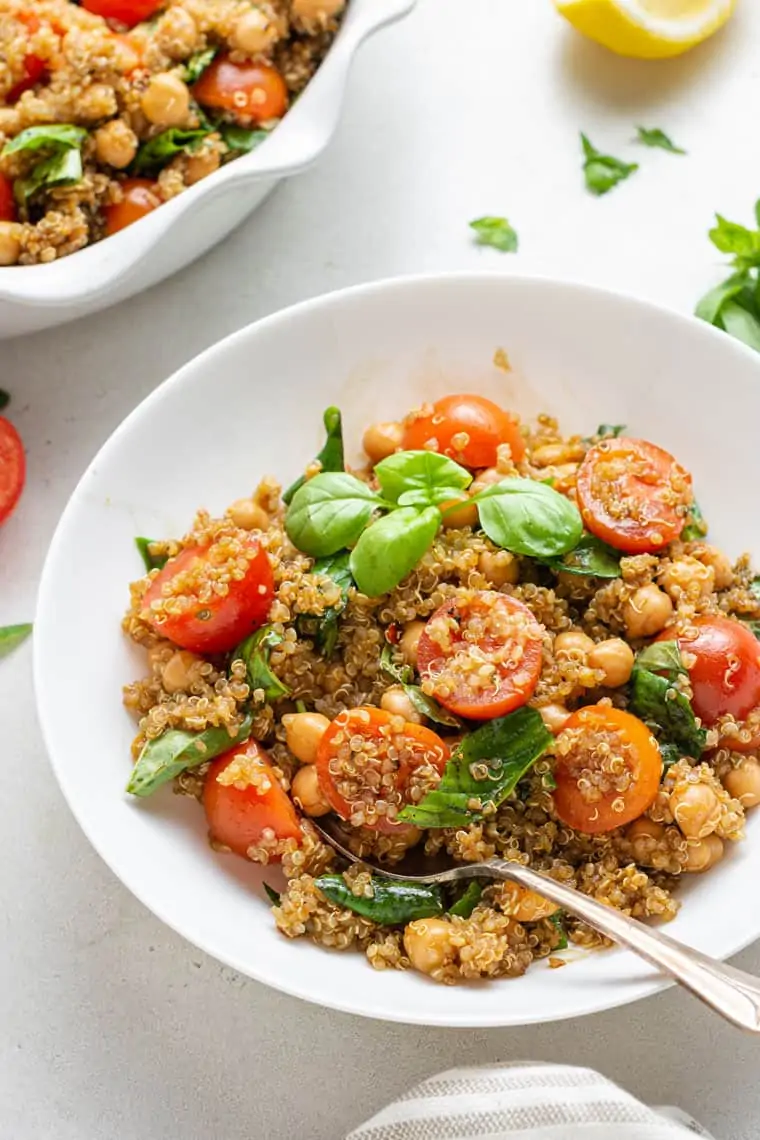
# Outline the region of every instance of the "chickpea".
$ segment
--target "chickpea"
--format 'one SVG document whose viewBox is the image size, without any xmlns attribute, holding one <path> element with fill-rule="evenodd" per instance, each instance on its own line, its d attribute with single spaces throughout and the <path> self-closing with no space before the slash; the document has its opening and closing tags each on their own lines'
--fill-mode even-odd
<svg viewBox="0 0 760 1140">
<path fill-rule="evenodd" d="M 413 621 L 406 624 L 404 631 L 399 643 L 402 655 L 405 663 L 413 668 L 417 666 L 418 647 L 420 638 L 425 628 L 425 623 L 421 621 Z"/>
<path fill-rule="evenodd" d="M 438 970 L 453 958 L 452 936 L 453 924 L 445 920 L 436 918 L 428 918 L 413 921 L 406 926 L 403 937 L 405 949 L 413 967 L 422 973 L 431 974 Z"/>
<path fill-rule="evenodd" d="M 373 465 L 390 456 L 402 447 L 404 429 L 401 423 L 390 421 L 373 423 L 366 430 L 363 436 L 363 448 Z"/>
<path fill-rule="evenodd" d="M 706 871 L 720 861 L 724 853 L 724 843 L 718 836 L 711 834 L 703 838 L 690 841 L 687 845 L 687 862 L 683 868 L 685 872 L 698 873 Z"/>
<path fill-rule="evenodd" d="M 279 37 L 279 30 L 274 22 L 259 8 L 254 6 L 250 11 L 239 17 L 234 26 L 231 37 L 232 46 L 238 50 L 250 55 L 267 52 L 277 41 Z"/>
<path fill-rule="evenodd" d="M 556 654 L 579 654 L 586 658 L 595 649 L 595 642 L 580 630 L 570 630 L 557 635 L 554 640 L 554 650 Z"/>
<path fill-rule="evenodd" d="M 345 7 L 346 0 L 292 0 L 292 11 L 294 16 L 307 20 L 316 20 L 322 17 L 331 17 L 339 15 Z"/>
<path fill-rule="evenodd" d="M 310 764 L 298 770 L 292 780 L 291 789 L 293 799 L 308 816 L 317 817 L 327 814 L 331 809 L 330 804 L 324 796 L 320 787 L 317 769 Z"/>
<path fill-rule="evenodd" d="M 269 527 L 270 521 L 267 512 L 250 498 L 244 498 L 236 501 L 229 507 L 227 513 L 235 526 L 248 530 L 265 530 Z"/>
<path fill-rule="evenodd" d="M 745 809 L 754 807 L 760 804 L 760 762 L 753 757 L 744 757 L 740 764 L 727 772 L 723 779 L 723 783 L 730 796 L 736 798 Z"/>
<path fill-rule="evenodd" d="M 560 464 L 566 461 L 568 452 L 567 446 L 562 443 L 552 443 L 539 446 L 531 453 L 531 462 L 538 467 L 546 467 Z"/>
<path fill-rule="evenodd" d="M 670 809 L 677 824 L 684 836 L 691 839 L 701 839 L 714 832 L 721 818 L 721 807 L 719 799 L 714 790 L 704 783 L 677 784 L 670 796 Z"/>
<path fill-rule="evenodd" d="M 309 765 L 315 763 L 320 742 L 331 721 L 325 716 L 316 712 L 299 713 L 284 716 L 282 722 L 285 728 L 286 743 L 289 750 L 302 764 Z"/>
<path fill-rule="evenodd" d="M 415 708 L 402 686 L 391 686 L 381 697 L 380 707 L 393 715 L 403 717 L 406 721 L 417 724 L 424 724 L 424 718 Z"/>
<path fill-rule="evenodd" d="M 189 114 L 190 98 L 188 87 L 178 76 L 165 72 L 153 76 L 150 80 L 141 100 L 141 108 L 146 118 L 153 124 L 163 127 L 178 126 L 185 123 Z"/>
<path fill-rule="evenodd" d="M 650 866 L 653 852 L 665 834 L 665 828 L 662 824 L 645 817 L 641 817 L 630 824 L 626 830 L 625 834 L 631 845 L 632 853 L 636 863 L 643 866 Z"/>
<path fill-rule="evenodd" d="M 480 470 L 471 484 L 469 490 L 470 494 L 474 495 L 484 490 L 488 487 L 498 483 L 507 477 L 506 473 L 501 472 L 495 467 L 491 467 Z"/>
<path fill-rule="evenodd" d="M 193 52 L 198 39 L 198 28 L 191 14 L 179 5 L 173 5 L 159 19 L 155 28 L 155 39 L 160 49 L 173 59 L 182 59 Z"/>
<path fill-rule="evenodd" d="M 556 734 L 560 732 L 571 715 L 568 709 L 564 706 L 558 703 L 551 703 L 544 706 L 539 707 L 538 710 L 548 730 L 554 734 Z"/>
<path fill-rule="evenodd" d="M 177 650 L 163 667 L 162 672 L 162 684 L 165 691 L 170 694 L 178 692 L 187 692 L 194 679 L 193 675 L 195 671 L 193 667 L 202 660 L 191 652 L 184 650 Z"/>
<path fill-rule="evenodd" d="M 451 500 L 440 505 L 443 512 L 442 524 L 445 529 L 455 529 L 467 527 L 475 528 L 478 524 L 479 519 L 477 505 L 469 501 L 466 495 L 461 501 L 462 505 L 453 509 L 460 500 Z"/>
<path fill-rule="evenodd" d="M 11 266 L 17 264 L 21 253 L 21 240 L 22 226 L 18 223 L 7 221 L 0 221 L 0 266 Z"/>
<path fill-rule="evenodd" d="M 506 551 L 499 551 L 495 552 L 485 551 L 479 556 L 478 565 L 479 570 L 490 585 L 497 589 L 504 585 L 515 585 L 519 579 L 520 568 L 518 559 L 512 554 Z"/>
<path fill-rule="evenodd" d="M 605 674 L 600 683 L 603 687 L 615 688 L 625 684 L 630 678 L 634 663 L 634 655 L 629 645 L 620 638 L 612 638 L 596 644 L 588 655 L 588 663 L 590 667 L 601 671 Z"/>
<path fill-rule="evenodd" d="M 690 556 L 683 556 L 664 568 L 659 576 L 658 581 L 672 599 L 677 602 L 684 596 L 694 599 L 708 596 L 713 592 L 715 579 L 713 568 Z"/>
<path fill-rule="evenodd" d="M 15 107 L 0 107 L 0 132 L 9 137 L 13 136 L 21 130 L 22 120 L 19 110 Z"/>
<path fill-rule="evenodd" d="M 695 552 L 695 556 L 704 564 L 712 568 L 714 575 L 714 585 L 716 590 L 723 590 L 728 588 L 733 584 L 734 574 L 730 560 L 725 553 L 714 546 L 706 544 Z"/>
<path fill-rule="evenodd" d="M 119 119 L 114 119 L 95 130 L 94 137 L 97 157 L 100 162 L 118 169 L 122 169 L 128 166 L 134 158 L 137 151 L 138 141 L 136 134 L 125 122 Z"/>
<path fill-rule="evenodd" d="M 664 628 L 673 615 L 673 603 L 668 595 L 653 584 L 639 587 L 623 606 L 623 616 L 629 635 L 634 638 L 640 638 L 653 636 Z"/>
<path fill-rule="evenodd" d="M 548 917 L 559 909 L 558 905 L 544 898 L 535 892 L 514 883 L 504 882 L 501 887 L 500 894 L 500 904 L 505 913 L 509 914 L 520 922 L 533 922 Z"/>
<path fill-rule="evenodd" d="M 206 146 L 195 153 L 191 154 L 187 157 L 185 171 L 185 179 L 188 185 L 193 185 L 218 170 L 221 162 L 220 152 L 211 146 Z"/>
</svg>

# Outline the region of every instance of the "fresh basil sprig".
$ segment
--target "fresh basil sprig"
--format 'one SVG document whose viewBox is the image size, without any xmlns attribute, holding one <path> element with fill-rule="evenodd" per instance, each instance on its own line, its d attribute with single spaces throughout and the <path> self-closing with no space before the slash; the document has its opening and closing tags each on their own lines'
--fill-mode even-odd
<svg viewBox="0 0 760 1140">
<path fill-rule="evenodd" d="M 32 632 L 33 627 L 32 623 L 19 624 L 0 627 L 0 658 L 7 656 L 18 646 L 29 637 Z"/>
<path fill-rule="evenodd" d="M 154 569 L 162 569 L 166 564 L 168 560 L 168 555 L 155 555 L 151 553 L 150 548 L 155 540 L 142 536 L 137 536 L 134 541 L 138 551 L 142 558 L 148 573 Z"/>
<path fill-rule="evenodd" d="M 649 147 L 658 148 L 668 151 L 670 153 L 678 155 L 685 155 L 687 152 L 683 149 L 675 145 L 667 134 L 659 128 L 653 128 L 649 129 L 638 125 L 636 142 L 637 141 Z"/>
<path fill-rule="evenodd" d="M 461 497 L 462 493 L 472 482 L 471 474 L 453 460 L 436 452 L 419 450 L 398 452 L 376 464 L 374 471 L 385 499 L 400 506 L 432 506 Z"/>
<path fill-rule="evenodd" d="M 548 560 L 546 564 L 556 572 L 561 572 L 579 576 L 590 576 L 608 579 L 621 577 L 621 554 L 591 534 L 584 534 L 576 546 L 561 558 Z"/>
<path fill-rule="evenodd" d="M 638 655 L 631 677 L 630 711 L 646 723 L 658 740 L 664 761 L 668 765 L 683 756 L 699 759 L 705 747 L 707 735 L 705 729 L 698 727 L 693 709 L 684 694 L 674 686 L 674 680 L 686 671 L 676 642 L 659 642 L 649 646 Z"/>
<path fill-rule="evenodd" d="M 455 750 L 445 770 L 440 784 L 415 805 L 408 805 L 398 814 L 398 820 L 424 828 L 463 827 L 480 819 L 487 804 L 499 806 L 554 740 L 536 709 L 524 707 L 514 712 L 486 723 L 465 737 Z M 476 770 L 482 767 L 485 773 Z"/>
<path fill-rule="evenodd" d="M 532 479 L 510 477 L 488 487 L 470 499 L 478 505 L 481 528 L 494 543 L 514 553 L 545 559 L 556 558 L 575 548 L 583 535 L 583 524 L 577 507 L 567 498 L 548 485 Z"/>
<path fill-rule="evenodd" d="M 182 772 L 213 759 L 248 739 L 252 726 L 252 719 L 247 715 L 236 735 L 231 736 L 225 727 L 211 727 L 195 733 L 177 729 L 169 729 L 156 738 L 147 741 L 134 766 L 126 789 L 128 793 L 141 797 L 149 796 L 161 786 L 170 781 Z"/>
<path fill-rule="evenodd" d="M 601 153 L 595 148 L 586 135 L 582 133 L 581 138 L 584 157 L 583 171 L 587 188 L 590 192 L 598 196 L 604 195 L 639 169 L 638 163 L 628 164 L 615 157 Z"/>
<path fill-rule="evenodd" d="M 325 443 L 316 458 L 320 465 L 322 473 L 331 472 L 343 472 L 345 464 L 344 457 L 344 448 L 342 430 L 342 417 L 340 411 L 337 407 L 331 406 L 324 411 L 323 421 L 327 436 Z M 282 498 L 286 505 L 290 505 L 297 491 L 307 483 L 305 476 L 301 476 L 288 488 L 284 491 Z M 334 553 L 341 547 L 336 547 L 330 553 Z"/>
<path fill-rule="evenodd" d="M 484 216 L 469 223 L 471 229 L 475 232 L 477 244 L 494 248 L 502 252 L 517 252 L 519 243 L 517 233 L 506 218 L 495 216 Z"/>
<path fill-rule="evenodd" d="M 349 564 L 350 556 L 349 551 L 343 551 L 333 556 L 317 560 L 312 569 L 311 574 L 330 578 L 341 590 L 340 600 L 320 615 L 302 614 L 297 617 L 296 622 L 298 631 L 302 636 L 313 637 L 318 651 L 327 658 L 331 657 L 336 647 L 339 629 L 339 619 L 347 604 L 349 592 L 354 583 Z"/>
<path fill-rule="evenodd" d="M 269 664 L 270 651 L 284 641 L 283 636 L 270 625 L 260 628 L 241 643 L 232 655 L 232 660 L 241 660 L 245 663 L 247 671 L 247 680 L 252 692 L 263 689 L 266 702 L 270 703 L 290 694 L 290 689 L 274 674 Z"/>
<path fill-rule="evenodd" d="M 441 915 L 445 912 L 441 888 L 413 882 L 384 880 L 377 878 L 372 879 L 372 895 L 368 897 L 364 895 L 356 896 L 341 874 L 325 874 L 315 879 L 315 885 L 329 901 L 354 912 L 380 925 L 403 925 L 414 920 Z"/>
<path fill-rule="evenodd" d="M 380 663 L 381 669 L 394 679 L 404 690 L 410 701 L 418 713 L 437 723 L 456 728 L 461 728 L 463 723 L 460 719 L 438 704 L 435 700 L 424 693 L 420 686 L 414 684 L 414 671 L 409 665 L 397 665 L 394 661 L 391 646 L 386 644 L 381 652 Z"/>
<path fill-rule="evenodd" d="M 760 305 L 758 296 L 760 259 L 760 229 L 754 230 L 729 220 L 717 213 L 716 224 L 709 232 L 709 238 L 720 252 L 731 255 L 731 264 L 734 271 L 727 279 L 711 290 L 697 303 L 695 315 L 760 352 Z M 755 207 L 756 221 L 760 227 L 760 200 Z"/>
<path fill-rule="evenodd" d="M 176 155 L 194 152 L 210 132 L 207 128 L 184 129 L 172 126 L 141 145 L 131 166 L 131 171 L 135 174 L 153 173 L 161 169 Z"/>
</svg>

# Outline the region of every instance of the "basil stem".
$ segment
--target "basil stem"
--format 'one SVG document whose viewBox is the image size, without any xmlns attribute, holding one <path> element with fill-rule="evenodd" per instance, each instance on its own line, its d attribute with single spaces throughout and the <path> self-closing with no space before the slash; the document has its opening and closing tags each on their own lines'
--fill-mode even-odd
<svg viewBox="0 0 760 1140">
<path fill-rule="evenodd" d="M 176 729 L 169 729 L 160 736 L 146 742 L 132 771 L 126 791 L 137 796 L 146 797 L 184 771 L 197 766 L 222 754 L 248 739 L 252 726 L 252 717 L 246 716 L 237 733 L 232 737 L 225 727 L 211 727 L 197 733 Z"/>
<path fill-rule="evenodd" d="M 322 472 L 343 472 L 345 464 L 344 459 L 344 449 L 342 431 L 342 419 L 340 411 L 337 407 L 331 406 L 324 411 L 323 421 L 327 436 L 325 443 L 321 450 L 316 457 Z M 297 491 L 307 483 L 305 476 L 301 476 L 283 493 L 282 497 L 286 505 L 290 504 Z"/>
</svg>

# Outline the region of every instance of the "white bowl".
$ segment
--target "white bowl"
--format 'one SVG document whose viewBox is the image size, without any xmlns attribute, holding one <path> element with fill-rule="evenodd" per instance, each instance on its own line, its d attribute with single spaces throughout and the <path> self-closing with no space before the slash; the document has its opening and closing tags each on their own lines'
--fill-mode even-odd
<svg viewBox="0 0 760 1140">
<path fill-rule="evenodd" d="M 760 358 L 725 335 L 697 322 L 631 299 L 578 285 L 492 275 L 399 279 L 328 295 L 274 315 L 231 336 L 190 363 L 146 399 L 115 432 L 85 473 L 61 519 L 42 575 L 35 633 L 35 675 L 40 716 L 53 767 L 71 808 L 96 849 L 130 890 L 169 925 L 222 962 L 265 983 L 326 1006 L 397 1021 L 456 1026 L 509 1025 L 571 1017 L 628 1002 L 661 988 L 661 978 L 627 951 L 582 954 L 561 971 L 537 962 L 522 979 L 443 989 L 414 972 L 373 972 L 363 955 L 323 951 L 306 940 L 289 941 L 276 932 L 259 884 L 279 874 L 209 850 L 199 805 L 166 789 L 145 803 L 124 795 L 134 724 L 120 704 L 120 686 L 145 671 L 144 657 L 118 630 L 130 580 L 141 572 L 132 536 L 182 534 L 199 505 L 218 512 L 269 472 L 289 483 L 320 445 L 322 409 L 333 403 L 344 409 L 347 441 L 356 445 L 367 422 L 398 416 L 415 403 L 452 391 L 478 391 L 528 415 L 547 409 L 570 430 L 589 433 L 602 421 L 622 423 L 671 450 L 690 468 L 715 539 L 735 556 L 746 548 L 760 554 L 760 517 L 757 510 L 756 424 L 760 421 Z M 668 929 L 685 942 L 720 957 L 730 955 L 760 935 L 760 898 L 755 883 L 760 833 L 753 818 L 748 835 L 715 870 L 684 885 L 682 913 Z M 505 349 L 514 369 L 506 373 L 492 364 L 495 349 Z"/>
<path fill-rule="evenodd" d="M 105 308 L 153 285 L 187 265 L 226 236 L 261 203 L 281 177 L 299 173 L 316 161 L 329 143 L 339 120 L 347 77 L 356 49 L 370 34 L 410 13 L 417 0 L 351 0 L 338 35 L 316 75 L 272 135 L 254 152 L 235 160 L 122 232 L 51 264 L 0 268 L 0 339 L 46 328 Z"/>
</svg>

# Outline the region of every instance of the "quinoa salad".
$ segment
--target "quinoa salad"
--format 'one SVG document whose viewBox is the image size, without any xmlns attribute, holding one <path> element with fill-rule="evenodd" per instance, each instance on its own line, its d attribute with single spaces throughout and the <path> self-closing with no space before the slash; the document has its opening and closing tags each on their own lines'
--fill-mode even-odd
<svg viewBox="0 0 760 1140">
<path fill-rule="evenodd" d="M 400 422 L 374 422 L 364 433 L 365 465 L 347 469 L 340 411 L 326 409 L 324 447 L 286 491 L 272 475 L 216 518 L 201 509 L 184 538 L 136 539 L 147 572 L 133 584 L 123 629 L 146 653 L 146 676 L 125 687 L 124 702 L 138 722 L 128 794 L 144 798 L 165 785 L 200 802 L 212 849 L 266 866 L 265 888 L 277 929 L 288 938 L 306 937 L 326 949 L 363 951 L 373 968 L 415 969 L 442 983 L 522 975 L 537 958 L 559 967 L 567 946 L 602 947 L 606 939 L 547 900 L 513 883 L 481 880 L 445 888 L 383 880 L 364 861 L 393 867 L 412 849 L 462 862 L 515 859 L 638 919 L 672 919 L 682 877 L 709 872 L 744 835 L 745 813 L 760 803 L 760 584 L 746 556 L 734 562 L 712 543 L 694 494 L 691 473 L 656 443 L 629 436 L 624 426 L 603 424 L 586 437 L 565 435 L 549 415 L 530 425 L 479 395 L 452 395 L 415 409 Z M 347 845 L 360 862 L 349 864 L 322 840 L 313 822 L 329 815 L 342 821 Z"/>
<path fill-rule="evenodd" d="M 80 0 L 0 0 L 0 266 L 47 263 L 121 230 L 229 162 L 261 145 L 317 70 L 338 29 L 347 0 Z"/>
</svg>

